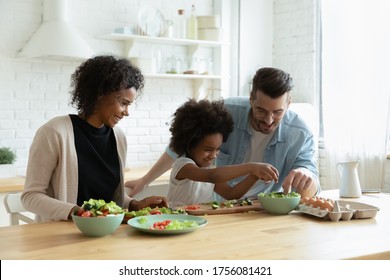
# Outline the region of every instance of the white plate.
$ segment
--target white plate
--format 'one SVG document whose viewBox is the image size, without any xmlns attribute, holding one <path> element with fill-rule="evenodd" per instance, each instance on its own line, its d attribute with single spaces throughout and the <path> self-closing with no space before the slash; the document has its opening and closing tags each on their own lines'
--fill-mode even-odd
<svg viewBox="0 0 390 280">
<path fill-rule="evenodd" d="M 164 32 L 165 24 L 165 20 L 163 14 L 156 8 L 152 6 L 144 6 L 146 7 L 142 7 L 138 14 L 138 24 L 139 26 L 146 35 L 153 36 L 161 36 Z"/>
<path fill-rule="evenodd" d="M 165 235 L 180 234 L 194 231 L 195 230 L 206 225 L 207 224 L 207 220 L 201 217 L 194 216 L 190 215 L 180 214 L 162 214 L 160 215 L 152 215 L 137 217 L 128 220 L 128 225 L 138 230 L 149 233 L 160 235 Z M 198 226 L 190 228 L 178 230 L 164 230 L 150 229 L 151 225 L 152 227 L 155 222 L 161 222 L 167 220 L 177 220 L 182 222 L 185 221 L 193 221 L 198 223 Z M 146 223 L 140 223 L 139 220 L 142 219 L 146 219 Z"/>
</svg>

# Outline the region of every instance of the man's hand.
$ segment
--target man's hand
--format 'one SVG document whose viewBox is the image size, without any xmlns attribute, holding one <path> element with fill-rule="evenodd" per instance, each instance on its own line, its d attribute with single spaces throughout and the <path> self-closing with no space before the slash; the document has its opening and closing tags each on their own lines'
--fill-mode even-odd
<svg viewBox="0 0 390 280">
<path fill-rule="evenodd" d="M 283 182 L 282 187 L 284 189 L 284 193 L 288 193 L 291 192 L 291 188 L 295 188 L 296 189 L 298 193 L 300 193 L 302 197 L 310 197 L 314 196 L 317 190 L 317 188 L 315 180 L 313 180 L 311 172 L 305 168 L 297 168 L 299 169 L 291 170 L 290 172 Z"/>
</svg>

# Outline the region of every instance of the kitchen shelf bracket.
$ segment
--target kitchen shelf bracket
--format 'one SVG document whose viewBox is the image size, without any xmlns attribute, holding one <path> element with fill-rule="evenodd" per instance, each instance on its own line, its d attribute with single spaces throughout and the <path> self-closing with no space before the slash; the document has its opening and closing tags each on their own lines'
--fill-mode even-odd
<svg viewBox="0 0 390 280">
<path fill-rule="evenodd" d="M 193 57 L 196 52 L 197 52 L 200 47 L 200 45 L 198 44 L 194 45 L 191 45 L 187 46 L 188 54 L 191 57 Z"/>
<path fill-rule="evenodd" d="M 128 58 L 129 56 L 130 58 L 131 49 L 133 48 L 134 44 L 134 40 L 126 40 L 125 43 L 125 52 Z"/>
</svg>

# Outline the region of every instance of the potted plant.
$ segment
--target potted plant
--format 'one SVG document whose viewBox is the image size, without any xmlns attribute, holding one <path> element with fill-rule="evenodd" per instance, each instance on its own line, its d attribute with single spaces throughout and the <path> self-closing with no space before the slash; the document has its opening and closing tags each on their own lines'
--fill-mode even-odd
<svg viewBox="0 0 390 280">
<path fill-rule="evenodd" d="M 16 170 L 13 163 L 15 162 L 16 158 L 16 153 L 9 148 L 7 147 L 2 147 L 4 148 L 0 148 L 0 178 L 5 178 L 12 177 L 16 176 Z"/>
</svg>

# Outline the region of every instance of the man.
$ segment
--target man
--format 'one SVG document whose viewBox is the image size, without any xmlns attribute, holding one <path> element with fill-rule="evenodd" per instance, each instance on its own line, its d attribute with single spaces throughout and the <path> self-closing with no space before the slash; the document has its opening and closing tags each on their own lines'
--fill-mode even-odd
<svg viewBox="0 0 390 280">
<path fill-rule="evenodd" d="M 260 192 L 282 191 L 286 192 L 297 191 L 303 196 L 311 197 L 320 191 L 318 172 L 316 165 L 314 136 L 301 118 L 295 113 L 288 110 L 291 100 L 291 90 L 293 86 L 293 81 L 289 74 L 279 69 L 273 68 L 260 68 L 253 78 L 253 85 L 250 98 L 238 97 L 229 98 L 225 100 L 225 106 L 232 115 L 234 122 L 234 129 L 227 140 L 222 146 L 216 162 L 217 166 L 237 164 L 245 162 L 264 162 L 273 165 L 279 172 L 279 179 L 278 183 L 273 182 L 269 183 L 258 181 L 247 193 L 245 197 L 255 196 Z M 144 187 L 171 168 L 176 155 L 167 148 L 166 151 L 146 175 L 137 180 L 126 182 L 126 187 L 133 189 L 132 195 L 141 191 Z M 236 181 L 230 183 L 234 185 Z"/>
</svg>

